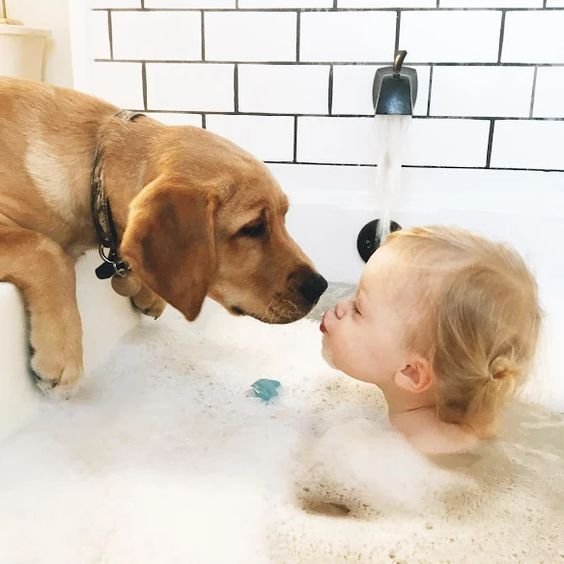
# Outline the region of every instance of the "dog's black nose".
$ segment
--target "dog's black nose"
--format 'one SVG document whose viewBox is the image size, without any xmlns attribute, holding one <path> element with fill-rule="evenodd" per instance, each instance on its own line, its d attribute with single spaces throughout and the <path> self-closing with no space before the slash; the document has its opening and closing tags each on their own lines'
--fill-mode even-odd
<svg viewBox="0 0 564 564">
<path fill-rule="evenodd" d="M 324 277 L 316 273 L 312 273 L 306 277 L 305 281 L 299 286 L 299 290 L 303 297 L 309 302 L 315 304 L 327 288 L 328 284 Z"/>
</svg>

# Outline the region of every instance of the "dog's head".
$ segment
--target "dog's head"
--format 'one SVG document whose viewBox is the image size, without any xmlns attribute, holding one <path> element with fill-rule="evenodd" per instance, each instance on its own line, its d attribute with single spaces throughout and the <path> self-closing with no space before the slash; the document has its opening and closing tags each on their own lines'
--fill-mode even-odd
<svg viewBox="0 0 564 564">
<path fill-rule="evenodd" d="M 197 318 L 206 294 L 235 314 L 246 314 L 268 323 L 287 323 L 297 320 L 309 312 L 327 287 L 325 279 L 316 272 L 310 260 L 288 234 L 285 227 L 285 217 L 289 201 L 266 167 L 240 148 L 211 133 L 190 128 L 171 128 L 170 137 L 162 142 L 164 155 L 157 168 L 157 176 L 132 200 L 120 251 L 140 279 L 166 301 L 183 313 L 189 321 Z"/>
</svg>

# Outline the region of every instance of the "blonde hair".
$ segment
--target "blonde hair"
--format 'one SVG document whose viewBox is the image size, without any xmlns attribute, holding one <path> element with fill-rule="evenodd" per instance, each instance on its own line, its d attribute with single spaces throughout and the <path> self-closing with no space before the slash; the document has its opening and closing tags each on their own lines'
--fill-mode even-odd
<svg viewBox="0 0 564 564">
<path fill-rule="evenodd" d="M 494 242 L 461 229 L 432 226 L 402 230 L 391 234 L 384 243 L 403 257 L 423 283 L 420 298 L 426 307 L 417 309 L 415 320 L 407 338 L 407 345 L 417 352 L 429 355 L 436 376 L 437 414 L 441 420 L 456 423 L 465 423 L 485 429 L 494 425 L 501 408 L 517 391 L 526 378 L 534 358 L 541 321 L 537 284 L 520 255 L 508 245 Z"/>
</svg>

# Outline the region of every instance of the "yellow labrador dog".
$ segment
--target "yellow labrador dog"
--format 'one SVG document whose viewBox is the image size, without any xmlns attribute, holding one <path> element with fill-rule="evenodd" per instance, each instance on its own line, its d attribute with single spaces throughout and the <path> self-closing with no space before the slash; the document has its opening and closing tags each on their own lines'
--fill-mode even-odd
<svg viewBox="0 0 564 564">
<path fill-rule="evenodd" d="M 288 323 L 303 317 L 317 301 L 328 284 L 285 230 L 284 220 L 289 201 L 265 166 L 233 143 L 200 128 L 165 126 L 145 116 L 121 111 L 109 104 L 79 92 L 21 80 L 0 78 L 0 280 L 13 283 L 20 289 L 30 317 L 31 366 L 43 389 L 72 390 L 82 374 L 82 328 L 76 300 L 74 262 L 86 249 L 100 247 L 105 258 L 97 273 L 102 279 L 111 277 L 115 291 L 130 298 L 142 312 L 158 318 L 167 302 L 194 321 L 207 295 L 235 314 L 247 314 L 267 323 Z"/>
</svg>

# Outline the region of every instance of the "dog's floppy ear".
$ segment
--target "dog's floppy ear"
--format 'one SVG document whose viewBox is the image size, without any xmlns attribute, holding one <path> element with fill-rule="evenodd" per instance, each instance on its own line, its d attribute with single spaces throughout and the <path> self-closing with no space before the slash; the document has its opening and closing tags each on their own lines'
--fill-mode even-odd
<svg viewBox="0 0 564 564">
<path fill-rule="evenodd" d="M 121 257 L 127 261 L 136 275 L 151 289 L 191 321 L 198 317 L 215 269 L 215 252 L 213 222 L 215 199 L 203 191 L 186 187 L 165 179 L 157 179 L 145 187 L 131 202 L 127 223 L 120 248 Z"/>
</svg>

